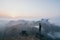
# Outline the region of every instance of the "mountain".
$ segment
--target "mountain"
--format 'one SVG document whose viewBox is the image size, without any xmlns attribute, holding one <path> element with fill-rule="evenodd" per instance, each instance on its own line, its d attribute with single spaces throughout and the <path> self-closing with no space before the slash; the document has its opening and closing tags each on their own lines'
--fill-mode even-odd
<svg viewBox="0 0 60 40">
<path fill-rule="evenodd" d="M 60 38 L 60 36 L 57 34 L 60 34 L 60 27 L 54 24 L 52 24 L 47 20 L 49 19 L 44 19 L 37 21 L 33 21 L 21 20 L 10 20 L 6 25 L 5 23 L 5 27 L 3 31 L 0 31 L 0 34 L 4 35 L 2 36 L 5 37 L 15 37 L 21 33 L 22 31 L 26 31 L 27 34 L 32 35 L 36 35 L 36 33 L 39 33 L 39 23 L 41 23 L 41 28 L 42 26 L 41 31 L 42 35 L 43 35 L 47 38 L 48 38 L 52 39 L 50 38 L 55 39 Z M 1 32 L 2 32 L 3 33 L 1 33 Z"/>
</svg>

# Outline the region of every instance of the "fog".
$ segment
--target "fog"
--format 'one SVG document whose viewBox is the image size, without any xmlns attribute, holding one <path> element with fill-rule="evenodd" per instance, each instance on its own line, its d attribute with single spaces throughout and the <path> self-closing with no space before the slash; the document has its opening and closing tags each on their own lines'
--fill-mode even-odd
<svg viewBox="0 0 60 40">
<path fill-rule="evenodd" d="M 58 38 L 59 40 L 60 36 L 59 33 L 60 35 L 60 26 L 55 23 L 53 22 L 55 21 L 50 21 L 50 19 L 45 19 L 47 18 L 41 19 L 37 19 L 39 20 L 33 19 L 12 19 L 4 18 L 0 18 L 0 35 L 3 36 L 4 36 L 4 32 L 6 37 L 7 36 L 16 35 L 20 33 L 18 32 L 21 32 L 23 30 L 27 31 L 29 34 L 34 34 L 39 32 L 39 23 L 41 23 L 42 29 L 41 27 L 41 32 L 44 36 L 55 39 Z M 14 29 L 17 31 L 15 33 L 13 30 L 14 34 L 12 34 L 12 33 L 13 28 Z"/>
</svg>

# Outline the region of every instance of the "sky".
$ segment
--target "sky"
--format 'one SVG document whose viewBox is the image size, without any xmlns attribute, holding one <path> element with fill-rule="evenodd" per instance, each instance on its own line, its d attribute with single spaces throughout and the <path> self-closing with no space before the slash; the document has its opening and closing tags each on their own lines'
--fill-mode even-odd
<svg viewBox="0 0 60 40">
<path fill-rule="evenodd" d="M 0 17 L 13 18 L 33 18 L 31 19 L 36 18 L 48 18 L 54 21 L 51 22 L 55 21 L 54 22 L 56 21 L 58 24 L 59 21 L 60 24 L 59 20 L 60 20 L 59 16 L 60 18 L 60 0 L 0 0 Z M 56 19 L 58 20 L 55 20 Z M 58 22 L 57 22 L 57 21 L 58 21 Z"/>
</svg>

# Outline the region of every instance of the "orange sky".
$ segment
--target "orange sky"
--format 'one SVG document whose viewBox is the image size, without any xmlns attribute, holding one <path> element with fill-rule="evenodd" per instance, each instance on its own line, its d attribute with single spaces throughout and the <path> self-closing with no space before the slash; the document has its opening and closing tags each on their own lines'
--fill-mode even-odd
<svg viewBox="0 0 60 40">
<path fill-rule="evenodd" d="M 18 17 L 15 13 L 11 13 L 4 11 L 0 11 L 0 17 L 12 18 L 35 18 L 35 16 L 30 15 L 30 17 L 27 13 L 27 16 L 22 14 L 21 13 Z M 38 17 L 37 15 L 36 17 Z"/>
<path fill-rule="evenodd" d="M 0 16 L 9 16 L 7 12 L 0 12 Z"/>
</svg>

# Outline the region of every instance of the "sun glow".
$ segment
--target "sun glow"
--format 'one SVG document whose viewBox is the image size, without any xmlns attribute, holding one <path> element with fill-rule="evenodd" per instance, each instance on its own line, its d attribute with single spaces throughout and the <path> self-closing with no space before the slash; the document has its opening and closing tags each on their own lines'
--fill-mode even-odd
<svg viewBox="0 0 60 40">
<path fill-rule="evenodd" d="M 9 16 L 12 18 L 16 18 L 18 16 L 14 13 L 13 13 Z"/>
<path fill-rule="evenodd" d="M 16 16 L 11 16 L 12 18 L 16 18 Z"/>
</svg>

